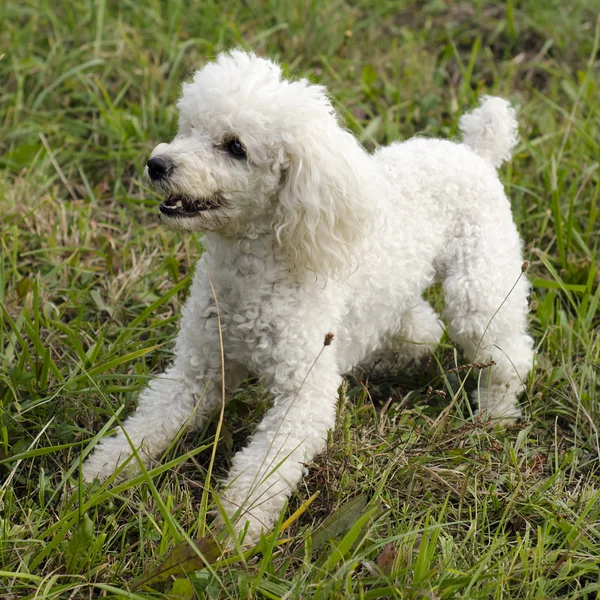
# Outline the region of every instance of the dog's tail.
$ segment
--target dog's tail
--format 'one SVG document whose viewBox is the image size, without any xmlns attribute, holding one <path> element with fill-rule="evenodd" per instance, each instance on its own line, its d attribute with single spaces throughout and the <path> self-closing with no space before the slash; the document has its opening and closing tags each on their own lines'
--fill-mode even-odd
<svg viewBox="0 0 600 600">
<path fill-rule="evenodd" d="M 469 113 L 461 116 L 459 120 L 459 127 L 465 144 L 469 146 L 472 150 L 497 168 L 505 161 L 511 160 L 512 151 L 518 141 L 518 126 L 515 111 L 507 100 L 499 97 L 483 96 L 480 100 L 480 106 Z"/>
</svg>

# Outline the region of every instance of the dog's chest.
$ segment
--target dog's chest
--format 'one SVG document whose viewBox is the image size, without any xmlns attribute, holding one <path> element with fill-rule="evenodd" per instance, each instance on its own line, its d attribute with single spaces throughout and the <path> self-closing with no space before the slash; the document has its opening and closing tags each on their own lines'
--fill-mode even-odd
<svg viewBox="0 0 600 600">
<path fill-rule="evenodd" d="M 221 276 L 216 290 L 221 317 L 224 351 L 228 358 L 239 361 L 251 368 L 260 363 L 270 356 L 286 324 L 286 315 L 293 311 L 294 299 L 294 285 L 290 282 L 278 280 L 271 272 L 246 274 L 239 270 L 230 276 Z"/>
</svg>

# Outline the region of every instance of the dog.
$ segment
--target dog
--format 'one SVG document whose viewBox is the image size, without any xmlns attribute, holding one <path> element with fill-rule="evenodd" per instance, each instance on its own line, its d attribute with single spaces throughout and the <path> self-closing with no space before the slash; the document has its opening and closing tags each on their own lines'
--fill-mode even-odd
<svg viewBox="0 0 600 600">
<path fill-rule="evenodd" d="M 183 426 L 201 427 L 251 372 L 259 376 L 274 402 L 246 447 L 236 454 L 219 498 L 238 533 L 245 530 L 244 544 L 254 543 L 276 520 L 307 465 L 325 446 L 328 431 L 335 426 L 337 391 L 345 374 L 364 365 L 415 361 L 433 351 L 445 328 L 422 294 L 435 280 L 443 283 L 446 304 L 443 316 L 451 339 L 461 346 L 468 360 L 491 364 L 481 372 L 474 396 L 477 416 L 507 425 L 521 416 L 517 400 L 533 363 L 533 342 L 527 331 L 529 283 L 524 273 L 521 242 L 497 168 L 509 158 L 518 140 L 516 114 L 507 101 L 494 97 L 482 97 L 479 107 L 459 119 L 462 142 L 417 137 L 367 153 L 340 121 L 324 87 L 305 80 L 287 80 L 275 62 L 241 51 L 220 54 L 183 85 L 178 132 L 172 142 L 157 145 L 148 161 L 145 175 L 163 198 L 158 218 L 165 227 L 182 232 L 203 232 L 204 253 L 199 261 L 182 315 L 173 364 L 140 394 L 138 408 L 115 436 L 103 439 L 83 465 L 83 480 L 105 479 L 132 456 L 132 445 L 146 464 L 159 457 Z"/>
</svg>

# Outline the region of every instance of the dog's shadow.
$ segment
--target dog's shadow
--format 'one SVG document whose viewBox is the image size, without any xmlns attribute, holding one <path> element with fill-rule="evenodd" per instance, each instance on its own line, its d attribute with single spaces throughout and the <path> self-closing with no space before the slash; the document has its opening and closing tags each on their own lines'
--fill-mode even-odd
<svg viewBox="0 0 600 600">
<path fill-rule="evenodd" d="M 367 403 L 377 412 L 395 409 L 416 411 L 428 419 L 434 420 L 444 410 L 454 393 L 468 394 L 476 385 L 472 377 L 465 382 L 462 374 L 451 372 L 457 357 L 450 351 L 443 351 L 435 356 L 397 368 L 393 366 L 385 372 L 375 369 L 345 376 L 343 394 L 349 405 L 343 410 L 358 411 Z M 220 435 L 213 466 L 213 476 L 219 479 L 225 476 L 235 453 L 243 449 L 271 404 L 268 394 L 257 377 L 249 377 L 240 387 L 228 402 L 225 408 L 220 428 Z M 210 465 L 212 454 L 212 444 L 218 428 L 219 416 L 218 412 L 200 432 L 190 432 L 183 435 L 174 452 L 178 453 L 192 450 L 203 444 L 207 445 L 207 450 L 196 455 L 193 459 L 178 466 L 181 471 L 196 479 L 198 470 L 206 472 Z"/>
<path fill-rule="evenodd" d="M 433 419 L 446 405 L 450 398 L 463 392 L 467 394 L 475 388 L 476 384 L 473 377 L 467 377 L 466 381 L 458 374 L 462 369 L 462 356 L 458 362 L 453 352 L 440 352 L 436 357 L 431 357 L 402 366 L 394 365 L 384 371 L 377 369 L 375 364 L 370 370 L 361 370 L 347 377 L 349 398 L 356 397 L 357 393 L 367 394 L 376 409 L 387 405 L 400 403 L 407 408 L 418 406 Z"/>
</svg>

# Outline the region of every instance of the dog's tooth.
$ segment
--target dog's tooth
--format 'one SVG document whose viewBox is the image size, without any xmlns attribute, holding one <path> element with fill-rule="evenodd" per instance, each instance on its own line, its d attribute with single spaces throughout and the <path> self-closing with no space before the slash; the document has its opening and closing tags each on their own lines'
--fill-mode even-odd
<svg viewBox="0 0 600 600">
<path fill-rule="evenodd" d="M 182 202 L 181 200 L 177 200 L 176 205 L 175 203 L 175 208 L 182 208 Z"/>
</svg>

